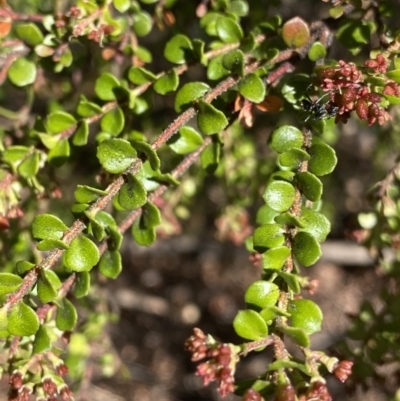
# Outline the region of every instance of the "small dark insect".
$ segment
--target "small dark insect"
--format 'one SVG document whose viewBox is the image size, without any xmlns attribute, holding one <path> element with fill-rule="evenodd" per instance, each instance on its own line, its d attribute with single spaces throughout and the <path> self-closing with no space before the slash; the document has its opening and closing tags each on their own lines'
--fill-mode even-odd
<svg viewBox="0 0 400 401">
<path fill-rule="evenodd" d="M 325 117 L 330 118 L 336 116 L 339 109 L 339 107 L 335 105 L 331 100 L 326 103 L 320 103 L 323 98 L 330 94 L 325 94 L 315 101 L 314 101 L 306 94 L 307 99 L 301 100 L 301 105 L 304 111 L 310 112 L 305 121 L 306 123 L 312 116 L 316 120 L 324 119 Z"/>
</svg>

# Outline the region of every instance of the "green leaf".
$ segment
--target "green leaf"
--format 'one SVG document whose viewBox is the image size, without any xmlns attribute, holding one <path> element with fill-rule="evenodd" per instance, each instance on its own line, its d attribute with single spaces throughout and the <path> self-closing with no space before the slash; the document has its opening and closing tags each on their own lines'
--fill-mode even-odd
<svg viewBox="0 0 400 401">
<path fill-rule="evenodd" d="M 155 229 L 154 227 L 146 227 L 141 224 L 139 219 L 136 219 L 132 226 L 132 235 L 135 240 L 139 245 L 144 246 L 149 246 L 154 242 L 156 238 L 156 234 Z"/>
<path fill-rule="evenodd" d="M 146 157 L 151 167 L 154 171 L 158 171 L 159 170 L 161 166 L 161 162 L 157 154 L 157 152 L 153 149 L 151 145 L 144 141 L 136 140 L 132 141 L 132 145 L 138 152 L 139 153 L 143 153 Z"/>
<path fill-rule="evenodd" d="M 117 97 L 116 94 L 121 85 L 119 80 L 113 75 L 109 73 L 104 73 L 96 80 L 95 87 L 95 93 L 101 100 L 108 101 L 116 100 Z"/>
<path fill-rule="evenodd" d="M 141 37 L 145 36 L 150 33 L 151 30 L 153 25 L 153 21 L 151 15 L 145 11 L 141 11 L 133 15 L 133 19 L 132 28 L 136 34 L 137 36 Z"/>
<path fill-rule="evenodd" d="M 37 291 L 39 299 L 43 303 L 48 303 L 53 301 L 57 296 L 57 292 L 62 284 L 59 278 L 56 273 L 50 270 L 45 271 L 41 270 L 37 283 Z"/>
<path fill-rule="evenodd" d="M 249 6 L 247 2 L 242 0 L 232 0 L 228 5 L 227 11 L 236 15 L 240 17 L 244 17 L 244 16 L 248 15 L 249 10 Z"/>
<path fill-rule="evenodd" d="M 280 270 L 284 265 L 291 252 L 289 248 L 285 246 L 280 246 L 267 250 L 262 256 L 262 267 L 265 269 L 269 269 Z"/>
<path fill-rule="evenodd" d="M 321 326 L 323 318 L 322 312 L 318 305 L 312 301 L 307 299 L 298 299 L 289 302 L 288 308 L 288 312 L 291 313 L 291 322 L 293 327 L 300 328 L 304 330 L 306 334 L 310 335 L 317 332 L 321 330 Z"/>
<path fill-rule="evenodd" d="M 119 135 L 122 131 L 124 127 L 125 123 L 125 119 L 124 114 L 121 108 L 117 106 L 117 108 L 111 110 L 105 114 L 102 118 L 100 122 L 101 130 L 114 136 Z"/>
<path fill-rule="evenodd" d="M 181 64 L 192 61 L 194 57 L 193 46 L 190 39 L 185 35 L 181 34 L 177 34 L 168 41 L 164 50 L 164 57 L 169 61 L 176 64 Z"/>
<path fill-rule="evenodd" d="M 63 297 L 59 302 L 57 309 L 56 318 L 56 326 L 59 330 L 64 331 L 72 331 L 77 323 L 77 312 L 73 304 L 67 299 Z"/>
<path fill-rule="evenodd" d="M 242 51 L 238 49 L 236 49 L 227 54 L 223 56 L 222 60 L 222 64 L 225 69 L 232 72 L 234 74 L 238 74 L 236 75 L 243 76 L 244 74 L 244 66 L 245 62 L 244 55 Z"/>
<path fill-rule="evenodd" d="M 284 326 L 280 326 L 278 330 L 289 336 L 294 342 L 300 346 L 305 347 L 309 347 L 310 345 L 310 340 L 308 336 L 304 330 L 300 328 Z M 278 364 L 277 362 L 281 362 L 285 364 L 286 365 L 291 362 L 297 365 L 299 364 L 293 361 L 287 361 L 279 360 L 272 364 L 268 368 L 273 371 L 275 368 L 282 367 L 282 364 Z"/>
<path fill-rule="evenodd" d="M 51 149 L 48 155 L 48 159 L 51 164 L 55 167 L 60 167 L 67 161 L 70 154 L 70 150 L 69 141 L 66 139 L 62 140 L 60 140 L 53 149 Z"/>
<path fill-rule="evenodd" d="M 190 127 L 185 126 L 179 129 L 178 133 L 172 136 L 167 143 L 174 152 L 178 154 L 186 154 L 194 151 L 199 148 L 203 144 L 203 140 L 200 134 L 194 129 Z"/>
<path fill-rule="evenodd" d="M 244 79 L 239 82 L 238 88 L 241 95 L 250 101 L 256 103 L 260 103 L 265 98 L 266 92 L 265 85 L 259 76 L 254 73 L 250 73 L 252 74 L 247 75 Z"/>
<path fill-rule="evenodd" d="M 272 149 L 281 154 L 291 149 L 296 148 L 300 148 L 303 146 L 304 138 L 302 132 L 297 128 L 293 126 L 285 125 L 274 130 L 271 135 L 270 140 L 270 145 Z"/>
<path fill-rule="evenodd" d="M 133 83 L 133 84 L 140 85 L 155 81 L 156 80 L 156 76 L 150 71 L 146 69 L 141 67 L 136 67 L 134 66 L 129 69 L 128 73 L 128 77 L 129 81 Z"/>
<path fill-rule="evenodd" d="M 278 224 L 282 225 L 286 225 L 294 227 L 302 228 L 303 224 L 298 217 L 289 212 L 285 212 L 275 217 L 274 221 Z"/>
<path fill-rule="evenodd" d="M 88 141 L 89 131 L 89 126 L 87 121 L 85 120 L 81 120 L 78 124 L 78 126 L 74 134 L 72 141 L 73 145 L 78 146 L 82 146 L 86 145 Z"/>
<path fill-rule="evenodd" d="M 254 249 L 260 253 L 265 252 L 268 248 L 272 248 L 277 247 L 283 245 L 285 239 L 284 232 L 285 232 L 281 226 L 276 224 L 266 224 L 257 228 L 254 232 L 253 239 Z"/>
<path fill-rule="evenodd" d="M 134 176 L 130 176 L 129 181 L 122 186 L 118 194 L 118 201 L 121 207 L 127 210 L 133 210 L 138 208 L 144 205 L 147 201 L 147 192 L 142 183 Z"/>
<path fill-rule="evenodd" d="M 124 171 L 132 164 L 136 157 L 136 153 L 135 149 L 131 146 L 129 142 L 125 140 L 117 138 L 106 140 L 100 143 L 97 149 L 97 156 L 103 168 L 107 171 L 113 174 L 118 174 Z"/>
<path fill-rule="evenodd" d="M 100 273 L 109 278 L 116 279 L 122 271 L 122 262 L 120 253 L 117 251 L 112 251 L 106 250 L 100 259 L 99 264 L 99 269 Z"/>
<path fill-rule="evenodd" d="M 240 310 L 236 316 L 233 322 L 233 326 L 236 333 L 241 337 L 245 339 L 252 340 L 258 340 L 267 337 L 268 333 L 268 327 L 266 323 L 259 313 L 252 310 Z"/>
<path fill-rule="evenodd" d="M 208 65 L 207 68 L 207 78 L 210 80 L 218 80 L 230 74 L 230 72 L 228 69 L 224 68 L 222 60 L 223 60 L 224 56 L 225 55 L 219 55 L 211 60 Z"/>
<path fill-rule="evenodd" d="M 239 24 L 227 17 L 220 17 L 216 22 L 216 29 L 218 37 L 225 43 L 230 43 L 239 42 L 243 37 L 243 32 Z"/>
<path fill-rule="evenodd" d="M 293 204 L 295 197 L 296 191 L 292 184 L 285 181 L 276 180 L 269 183 L 263 195 L 263 199 L 270 208 L 278 212 L 283 212 L 288 210 Z"/>
<path fill-rule="evenodd" d="M 249 308 L 256 309 L 262 309 L 268 306 L 274 306 L 278 300 L 280 293 L 279 288 L 276 284 L 266 281 L 260 280 L 254 282 L 250 285 L 246 291 L 245 296 L 245 301 Z"/>
<path fill-rule="evenodd" d="M 18 24 L 15 29 L 16 35 L 29 46 L 35 46 L 41 43 L 43 43 L 42 42 L 44 38 L 42 33 L 38 27 L 33 23 L 24 23 L 22 24 Z"/>
<path fill-rule="evenodd" d="M 336 166 L 337 162 L 337 158 L 334 149 L 329 146 L 321 141 L 316 143 L 315 144 L 314 140 L 312 145 L 308 151 L 311 157 L 308 164 L 308 168 L 310 172 L 318 176 L 322 176 L 328 174 L 332 172 Z"/>
<path fill-rule="evenodd" d="M 5 331 L 5 333 L 8 338 L 8 334 L 9 334 L 7 330 L 8 322 L 8 314 L 7 310 L 3 307 L 4 308 L 0 308 L 0 338 L 4 337 L 1 334 L 2 331 Z"/>
<path fill-rule="evenodd" d="M 278 271 L 278 275 L 284 280 L 289 287 L 292 292 L 296 294 L 300 293 L 301 289 L 299 281 L 299 276 L 296 274 L 289 273 L 282 271 Z"/>
<path fill-rule="evenodd" d="M 23 281 L 23 279 L 15 274 L 9 273 L 3 272 L 5 273 L 0 273 L 0 296 L 11 293 L 19 288 Z"/>
<path fill-rule="evenodd" d="M 309 200 L 313 202 L 320 200 L 323 190 L 323 186 L 320 180 L 313 174 L 307 171 L 308 172 L 303 172 L 297 173 L 295 178 L 300 190 L 305 197 Z"/>
<path fill-rule="evenodd" d="M 89 272 L 83 271 L 84 272 L 76 273 L 76 275 L 74 292 L 74 296 L 79 299 L 80 298 L 84 297 L 89 293 L 90 285 L 90 276 Z"/>
<path fill-rule="evenodd" d="M 77 114 L 83 117 L 87 118 L 102 113 L 102 108 L 98 105 L 95 103 L 87 101 L 85 98 L 81 98 L 79 102 L 77 110 Z"/>
<path fill-rule="evenodd" d="M 17 273 L 21 275 L 27 272 L 36 266 L 34 264 L 27 261 L 21 260 L 22 261 L 18 261 L 16 265 Z M 2 283 L 2 280 L 0 276 L 0 283 Z M 0 288 L 0 292 L 1 294 L 1 290 Z M 1 285 L 0 287 L 1 289 Z"/>
<path fill-rule="evenodd" d="M 143 225 L 148 228 L 152 228 L 155 227 L 161 223 L 161 215 L 160 211 L 157 206 L 150 202 L 147 202 L 143 207 L 141 216 L 140 218 Z"/>
<path fill-rule="evenodd" d="M 353 54 L 357 53 L 361 48 L 365 44 L 369 43 L 370 39 L 371 30 L 369 24 L 361 19 L 344 19 L 336 32 L 336 36 L 343 45 L 350 50 L 353 50 Z"/>
<path fill-rule="evenodd" d="M 36 65 L 32 62 L 23 57 L 18 58 L 13 62 L 8 70 L 8 77 L 13 84 L 19 87 L 26 86 L 35 82 L 37 72 Z"/>
<path fill-rule="evenodd" d="M 58 217 L 48 214 L 43 214 L 35 217 L 32 223 L 32 234 L 35 239 L 61 239 L 64 233 L 68 228 Z"/>
<path fill-rule="evenodd" d="M 282 37 L 287 46 L 293 48 L 298 48 L 304 46 L 308 41 L 310 37 L 310 31 L 308 25 L 304 20 L 299 17 L 294 17 L 285 23 L 282 28 Z"/>
<path fill-rule="evenodd" d="M 300 232 L 294 237 L 293 244 L 293 251 L 294 255 L 298 261 L 300 263 L 306 267 L 310 266 L 317 262 L 321 255 L 322 254 L 320 246 L 316 239 L 310 234 L 306 232 Z"/>
<path fill-rule="evenodd" d="M 32 350 L 33 354 L 37 354 L 42 353 L 51 349 L 51 344 L 52 346 L 51 340 L 46 327 L 42 325 L 41 324 L 38 330 L 35 335 L 35 338 L 33 342 L 33 348 Z"/>
<path fill-rule="evenodd" d="M 286 167 L 292 169 L 298 168 L 299 164 L 302 162 L 310 159 L 310 155 L 305 151 L 301 149 L 297 148 L 294 148 L 280 154 L 279 159 L 279 164 L 284 167 Z"/>
<path fill-rule="evenodd" d="M 40 325 L 38 317 L 35 311 L 30 307 L 23 302 L 20 302 L 12 308 L 9 314 L 8 319 L 8 325 L 7 329 L 11 335 L 18 336 L 30 336 L 34 334 L 38 331 Z"/>
<path fill-rule="evenodd" d="M 77 202 L 82 203 L 90 203 L 96 200 L 101 196 L 103 196 L 107 194 L 107 192 L 103 190 L 84 185 L 78 185 L 77 188 L 74 193 L 75 198 Z"/>
<path fill-rule="evenodd" d="M 75 118 L 70 114 L 63 111 L 57 111 L 52 113 L 47 117 L 46 124 L 47 129 L 50 134 L 57 134 L 69 129 L 75 126 L 77 122 Z"/>
<path fill-rule="evenodd" d="M 198 103 L 199 109 L 197 116 L 197 124 L 202 133 L 206 135 L 211 135 L 216 134 L 220 132 L 228 125 L 228 121 L 223 112 L 220 111 L 210 104 L 200 99 Z"/>
<path fill-rule="evenodd" d="M 326 50 L 324 46 L 323 46 L 321 42 L 318 41 L 313 43 L 309 51 L 308 52 L 308 56 L 311 61 L 316 61 L 320 59 L 323 59 L 326 55 Z"/>
<path fill-rule="evenodd" d="M 39 164 L 40 160 L 38 152 L 34 152 L 21 162 L 17 169 L 18 173 L 25 178 L 30 178 L 34 177 L 37 173 L 39 169 Z"/>
<path fill-rule="evenodd" d="M 98 263 L 100 256 L 99 251 L 97 247 L 90 239 L 83 235 L 80 235 L 72 241 L 68 249 L 65 253 L 64 264 L 70 269 L 74 271 L 80 272 L 85 271 L 89 271 Z"/>
<path fill-rule="evenodd" d="M 68 249 L 68 247 L 62 240 L 50 239 L 46 239 L 41 241 L 37 244 L 37 249 L 40 251 L 49 251 L 55 249 Z"/>
<path fill-rule="evenodd" d="M 113 4 L 116 9 L 121 13 L 128 11 L 131 5 L 131 1 L 129 0 L 113 0 Z"/>
<path fill-rule="evenodd" d="M 388 71 L 386 74 L 387 77 L 393 80 L 397 83 L 400 83 L 400 69 L 394 69 L 396 70 Z"/>
<path fill-rule="evenodd" d="M 221 144 L 218 142 L 213 142 L 208 146 L 207 146 L 200 156 L 202 168 L 208 173 L 211 174 L 217 169 L 220 160 L 221 152 Z"/>
<path fill-rule="evenodd" d="M 10 146 L 9 148 L 5 149 L 2 155 L 2 160 L 8 163 L 13 164 L 20 161 L 21 160 L 26 157 L 26 156 L 30 151 L 29 147 L 24 146 L 20 146 L 16 145 L 17 146 Z"/>
<path fill-rule="evenodd" d="M 162 95 L 164 95 L 171 92 L 174 92 L 177 88 L 179 84 L 179 78 L 174 68 L 157 79 L 153 86 L 154 90 L 158 93 Z"/>
<path fill-rule="evenodd" d="M 210 88 L 207 84 L 200 82 L 191 82 L 184 85 L 178 92 L 175 99 L 175 110 L 180 113 L 193 106 L 193 101 L 203 96 Z"/>
<path fill-rule="evenodd" d="M 331 229 L 331 225 L 328 219 L 322 214 L 318 212 L 305 207 L 303 206 L 300 219 L 303 224 L 303 228 L 301 228 L 301 231 L 307 232 L 313 236 L 318 242 L 324 242 Z"/>
</svg>

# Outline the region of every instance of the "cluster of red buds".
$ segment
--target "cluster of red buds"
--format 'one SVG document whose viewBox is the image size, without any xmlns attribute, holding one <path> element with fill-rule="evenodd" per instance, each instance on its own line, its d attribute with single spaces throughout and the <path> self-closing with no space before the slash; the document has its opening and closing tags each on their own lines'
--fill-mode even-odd
<svg viewBox="0 0 400 401">
<path fill-rule="evenodd" d="M 106 36 L 110 34 L 114 31 L 115 27 L 111 25 L 102 24 L 97 28 L 99 29 L 94 29 L 89 32 L 87 36 L 89 40 L 92 40 L 96 42 L 100 42 L 104 36 Z"/>
<path fill-rule="evenodd" d="M 325 383 L 321 381 L 316 381 L 311 384 L 311 386 L 307 389 L 306 393 L 299 396 L 299 401 L 312 401 L 316 400 L 321 401 L 332 401 L 332 398 Z"/>
<path fill-rule="evenodd" d="M 382 95 L 376 92 L 371 91 L 370 87 L 365 81 L 366 75 L 354 64 L 339 60 L 339 66 L 325 68 L 317 73 L 323 91 L 329 92 L 331 104 L 337 107 L 336 122 L 340 121 L 346 123 L 352 111 L 356 111 L 359 118 L 367 121 L 370 126 L 376 122 L 381 125 L 392 118 L 385 108 L 379 105 L 382 100 Z M 400 89 L 397 83 L 386 78 L 384 74 L 386 73 L 389 61 L 380 54 L 374 59 L 366 60 L 365 65 L 367 74 L 382 74 L 386 81 L 382 93 L 387 95 L 400 96 Z"/>
<path fill-rule="evenodd" d="M 238 355 L 233 346 L 229 344 L 222 344 L 217 342 L 209 336 L 207 336 L 199 329 L 195 327 L 194 333 L 185 343 L 185 349 L 192 353 L 192 361 L 196 362 L 208 358 L 208 360 L 199 364 L 195 375 L 203 377 L 203 384 L 207 385 L 212 382 L 219 382 L 218 390 L 219 394 L 223 397 L 230 393 L 234 393 L 234 376 L 236 364 L 239 359 Z"/>
</svg>

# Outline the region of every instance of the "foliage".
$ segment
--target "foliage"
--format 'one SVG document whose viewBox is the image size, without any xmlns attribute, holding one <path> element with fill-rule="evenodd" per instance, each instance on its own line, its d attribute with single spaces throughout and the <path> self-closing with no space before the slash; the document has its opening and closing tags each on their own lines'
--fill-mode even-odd
<svg viewBox="0 0 400 401">
<path fill-rule="evenodd" d="M 304 273 L 303 267 L 313 266 L 322 256 L 321 244 L 332 230 L 322 202 L 331 182 L 323 178 L 333 172 L 338 162 L 333 139 L 348 120 L 370 126 L 390 126 L 397 129 L 389 108 L 400 103 L 399 29 L 391 27 L 395 4 L 391 1 L 336 0 L 325 4 L 329 19 L 310 23 L 297 16 L 284 21 L 271 13 L 267 3 L 260 20 L 260 6 L 244 0 L 218 0 L 191 2 L 183 0 L 75 0 L 73 4 L 29 2 L 29 8 L 12 0 L 0 2 L 1 81 L 0 99 L 18 99 L 0 110 L 5 123 L 1 129 L 0 208 L 2 243 L 0 282 L 0 345 L 6 357 L 1 359 L 0 373 L 9 375 L 9 400 L 73 400 L 70 384 L 81 381 L 91 346 L 108 322 L 114 319 L 104 302 L 95 299 L 98 282 L 117 278 L 123 269 L 121 250 L 123 235 L 129 228 L 138 245 L 151 246 L 163 224 L 162 194 L 176 189 L 183 174 L 198 161 L 202 168 L 189 171 L 200 194 L 206 171 L 224 183 L 228 204 L 221 218 L 231 240 L 246 245 L 254 262 L 262 267 L 261 276 L 243 294 L 246 308 L 237 312 L 232 328 L 245 341 L 238 345 L 218 341 L 198 328 L 185 344 L 205 385 L 215 381 L 222 396 L 235 392 L 245 400 L 332 400 L 324 375 L 332 374 L 345 383 L 355 367 L 352 384 L 382 377 L 375 368 L 389 360 L 399 363 L 398 299 L 399 267 L 398 255 L 385 261 L 383 248 L 398 249 L 399 208 L 398 165 L 378 184 L 372 211 L 359 216 L 361 229 L 352 234 L 378 255 L 377 262 L 392 284 L 381 294 L 385 307 L 378 312 L 366 301 L 348 336 L 360 344 L 357 349 L 344 342 L 339 347 L 341 359 L 312 349 L 310 335 L 321 331 L 323 315 L 319 305 L 306 297 L 317 287 Z M 274 356 L 260 375 L 241 382 L 235 379 L 236 366 L 251 352 L 260 351 L 271 347 Z M 265 157 L 265 149 L 248 133 L 261 121 L 270 133 L 267 146 L 277 161 Z M 338 42 L 348 50 L 343 59 L 327 59 L 333 43 Z M 191 215 L 195 192 L 181 195 L 180 201 Z M 78 165 L 80 174 L 72 197 L 66 185 Z M 253 217 L 258 227 L 251 229 L 246 212 L 260 204 L 261 197 L 264 203 Z M 160 102 L 168 109 L 168 121 L 159 111 Z M 196 29 L 185 29 L 195 23 Z"/>
</svg>

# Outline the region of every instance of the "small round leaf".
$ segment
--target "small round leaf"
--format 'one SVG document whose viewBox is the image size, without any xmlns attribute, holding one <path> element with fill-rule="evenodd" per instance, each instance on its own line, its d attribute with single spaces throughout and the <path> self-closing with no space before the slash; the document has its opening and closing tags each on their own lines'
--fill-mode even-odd
<svg viewBox="0 0 400 401">
<path fill-rule="evenodd" d="M 36 354 L 44 352 L 50 350 L 51 346 L 51 340 L 46 327 L 42 325 L 41 324 L 38 330 L 35 335 L 35 338 L 33 342 L 33 348 L 32 350 L 33 354 Z"/>
<path fill-rule="evenodd" d="M 172 136 L 168 143 L 169 147 L 177 154 L 186 154 L 194 151 L 203 144 L 203 140 L 200 134 L 194 129 L 186 126 L 179 129 L 178 133 Z"/>
<path fill-rule="evenodd" d="M 300 148 L 303 146 L 304 138 L 302 133 L 297 127 L 285 125 L 278 128 L 273 131 L 270 140 L 270 147 L 278 153 L 284 153 L 284 152 L 294 148 Z"/>
<path fill-rule="evenodd" d="M 318 305 L 312 301 L 307 299 L 298 299 L 289 302 L 288 308 L 288 312 L 291 313 L 291 322 L 293 327 L 300 328 L 304 330 L 306 334 L 310 335 L 317 332 L 321 330 L 321 326 L 323 318 L 322 312 Z"/>
<path fill-rule="evenodd" d="M 304 20 L 299 17 L 294 17 L 285 23 L 282 28 L 282 35 L 283 39 L 287 46 L 294 48 L 298 48 L 305 45 L 308 41 L 310 37 L 310 31 L 308 25 Z"/>
<path fill-rule="evenodd" d="M 34 310 L 23 302 L 21 302 L 14 306 L 9 314 L 8 319 L 8 326 L 7 328 L 10 334 L 16 336 L 30 336 L 34 334 L 38 331 L 40 325 L 38 316 Z"/>
<path fill-rule="evenodd" d="M 335 152 L 332 147 L 322 142 L 313 144 L 308 151 L 311 157 L 309 161 L 308 167 L 310 172 L 318 176 L 322 176 L 331 173 L 334 169 L 337 163 L 337 158 Z"/>
<path fill-rule="evenodd" d="M 97 149 L 97 156 L 101 164 L 105 170 L 113 174 L 117 174 L 121 173 L 125 170 L 132 164 L 136 157 L 136 153 L 135 149 L 131 146 L 129 142 L 125 140 L 117 138 L 106 140 L 100 143 Z"/>
<path fill-rule="evenodd" d="M 253 282 L 246 291 L 245 296 L 245 301 L 249 308 L 253 308 L 254 309 L 258 308 L 262 309 L 268 306 L 274 306 L 280 295 L 279 288 L 276 284 L 266 281 L 261 280 Z"/>
<path fill-rule="evenodd" d="M 111 110 L 105 114 L 102 118 L 100 122 L 101 130 L 114 136 L 119 135 L 122 131 L 124 127 L 125 121 L 124 113 L 120 107 Z"/>
<path fill-rule="evenodd" d="M 191 82 L 184 85 L 178 92 L 175 99 L 175 110 L 180 113 L 193 105 L 193 101 L 203 96 L 210 88 L 207 84 L 200 82 Z"/>
<path fill-rule="evenodd" d="M 36 78 L 37 70 L 35 64 L 23 57 L 22 57 L 15 60 L 11 65 L 8 71 L 8 77 L 13 84 L 19 87 L 26 86 L 35 82 Z"/>
<path fill-rule="evenodd" d="M 100 273 L 109 278 L 116 279 L 122 271 L 122 265 L 121 254 L 117 251 L 111 251 L 107 250 L 101 257 L 99 263 L 99 269 Z"/>
<path fill-rule="evenodd" d="M 80 272 L 85 271 L 90 271 L 98 262 L 100 258 L 100 254 L 97 247 L 90 239 L 83 235 L 80 235 L 72 241 L 68 249 L 65 254 L 64 262 L 67 267 L 74 271 Z"/>
<path fill-rule="evenodd" d="M 280 225 L 276 224 L 267 224 L 257 228 L 254 233 L 253 238 L 254 249 L 261 253 L 265 252 L 268 248 L 272 248 L 280 246 L 284 243 L 285 238 L 283 229 Z"/>
<path fill-rule="evenodd" d="M 193 57 L 193 46 L 189 38 L 185 35 L 181 34 L 177 34 L 168 41 L 164 50 L 164 57 L 169 61 L 176 64 L 182 64 L 186 62 L 190 62 Z"/>
<path fill-rule="evenodd" d="M 260 103 L 264 99 L 266 92 L 265 85 L 259 76 L 253 73 L 247 75 L 244 79 L 239 82 L 238 88 L 241 95 L 250 101 L 256 103 Z"/>
<path fill-rule="evenodd" d="M 144 205 L 147 201 L 147 192 L 145 188 L 141 182 L 134 176 L 129 179 L 129 182 L 125 183 L 121 188 L 118 195 L 118 201 L 121 207 L 127 210 L 133 210 L 138 208 Z"/>
<path fill-rule="evenodd" d="M 74 291 L 74 296 L 79 299 L 85 296 L 89 293 L 90 285 L 90 276 L 89 272 L 84 271 L 76 274 L 75 286 Z"/>
<path fill-rule="evenodd" d="M 35 217 L 32 223 L 32 234 L 35 239 L 61 239 L 64 233 L 68 228 L 58 217 L 48 214 L 43 214 Z"/>
<path fill-rule="evenodd" d="M 323 186 L 320 180 L 313 174 L 307 171 L 308 172 L 303 172 L 297 173 L 295 178 L 300 190 L 305 197 L 309 200 L 313 202 L 320 200 L 323 192 Z"/>
<path fill-rule="evenodd" d="M 296 191 L 292 184 L 285 181 L 276 180 L 269 183 L 263 195 L 263 199 L 270 208 L 278 212 L 284 212 L 288 210 L 292 205 L 294 201 L 295 197 Z"/>
<path fill-rule="evenodd" d="M 38 27 L 33 23 L 24 23 L 16 26 L 16 35 L 27 44 L 30 46 L 34 46 L 38 45 L 42 42 L 44 38 L 42 33 Z"/>
<path fill-rule="evenodd" d="M 199 110 L 197 116 L 197 124 L 202 133 L 206 135 L 211 135 L 216 134 L 220 132 L 228 125 L 228 121 L 224 113 L 217 109 L 209 103 L 199 100 Z"/>
<path fill-rule="evenodd" d="M 304 232 L 300 232 L 294 237 L 293 244 L 293 252 L 295 256 L 299 263 L 306 267 L 310 266 L 317 262 L 320 257 L 322 253 L 320 246 L 316 239 L 311 234 Z"/>
<path fill-rule="evenodd" d="M 0 296 L 10 293 L 18 289 L 21 284 L 22 284 L 23 280 L 22 278 L 16 275 L 11 273 L 3 272 L 4 273 L 0 273 Z"/>
<path fill-rule="evenodd" d="M 240 310 L 236 316 L 233 322 L 233 326 L 236 333 L 241 337 L 245 339 L 252 340 L 258 340 L 264 338 L 268 335 L 268 327 L 264 319 L 260 315 L 260 314 L 252 310 Z"/>
<path fill-rule="evenodd" d="M 262 256 L 262 265 L 264 269 L 271 269 L 278 270 L 282 268 L 285 263 L 291 252 L 289 248 L 285 246 L 281 246 L 279 247 L 273 248 L 266 251 Z"/>
<path fill-rule="evenodd" d="M 133 22 L 132 27 L 134 31 L 139 37 L 146 36 L 151 30 L 153 25 L 153 21 L 151 15 L 145 11 L 141 11 L 133 15 Z"/>
<path fill-rule="evenodd" d="M 116 99 L 116 91 L 120 86 L 120 81 L 113 75 L 109 73 L 104 73 L 96 80 L 95 87 L 95 92 L 97 96 L 101 99 L 105 101 L 111 101 Z"/>
<path fill-rule="evenodd" d="M 179 84 L 179 78 L 174 68 L 164 74 L 159 78 L 156 81 L 153 86 L 154 90 L 158 93 L 162 95 L 172 92 L 176 90 Z"/>
<path fill-rule="evenodd" d="M 60 302 L 57 308 L 56 319 L 56 325 L 59 330 L 64 331 L 72 331 L 75 326 L 77 322 L 77 313 L 76 309 L 72 303 L 68 299 L 64 298 Z"/>
<path fill-rule="evenodd" d="M 307 232 L 313 236 L 318 242 L 324 242 L 331 229 L 331 225 L 328 219 L 322 214 L 316 211 L 303 207 L 301 215 L 300 220 L 303 224 L 303 228 L 301 228 L 301 231 Z"/>
<path fill-rule="evenodd" d="M 239 42 L 243 37 L 243 32 L 239 24 L 227 17 L 219 17 L 216 22 L 216 28 L 217 34 L 221 41 L 225 43 L 230 43 Z"/>
</svg>

